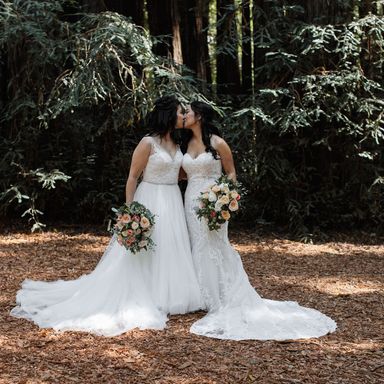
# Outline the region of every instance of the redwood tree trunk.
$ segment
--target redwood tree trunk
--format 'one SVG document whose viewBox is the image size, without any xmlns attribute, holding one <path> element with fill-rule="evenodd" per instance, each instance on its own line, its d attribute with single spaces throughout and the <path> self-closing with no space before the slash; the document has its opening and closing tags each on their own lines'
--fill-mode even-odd
<svg viewBox="0 0 384 384">
<path fill-rule="evenodd" d="M 171 10 L 172 33 L 172 39 L 173 57 L 174 61 L 179 64 L 183 64 L 182 42 L 181 38 L 180 25 L 180 16 L 178 4 L 178 0 L 170 0 L 171 2 L 170 6 Z"/>
<path fill-rule="evenodd" d="M 223 93 L 238 94 L 240 91 L 240 79 L 239 64 L 237 48 L 237 44 L 238 38 L 236 28 L 236 15 L 234 11 L 228 10 L 227 6 L 234 6 L 234 0 L 217 0 L 217 5 L 218 21 L 226 14 L 224 21 L 217 26 L 217 44 L 220 50 L 220 46 L 224 46 L 227 41 L 231 41 L 236 48 L 232 50 L 232 56 L 225 52 L 218 53 L 217 58 L 217 77 L 218 93 Z"/>
<path fill-rule="evenodd" d="M 197 45 L 195 50 L 195 54 L 197 54 L 197 64 L 196 69 L 197 77 L 202 80 L 206 82 L 211 82 L 211 74 L 209 62 L 208 46 L 207 35 L 207 31 L 209 20 L 209 2 L 202 0 L 197 0 L 195 24 L 196 37 Z"/>
<path fill-rule="evenodd" d="M 149 25 L 150 34 L 153 36 L 158 36 L 162 35 L 164 38 L 162 42 L 157 43 L 154 47 L 154 52 L 159 55 L 163 56 L 172 57 L 172 37 L 173 33 L 171 17 L 171 0 L 147 0 L 148 21 Z M 165 38 L 164 35 L 168 35 Z"/>
</svg>

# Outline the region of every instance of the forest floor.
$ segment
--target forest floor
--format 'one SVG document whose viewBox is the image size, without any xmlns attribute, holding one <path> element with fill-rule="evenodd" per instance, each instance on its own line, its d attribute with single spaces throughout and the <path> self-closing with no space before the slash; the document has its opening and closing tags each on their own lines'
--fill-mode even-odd
<svg viewBox="0 0 384 384">
<path fill-rule="evenodd" d="M 66 229 L 40 234 L 29 234 L 16 231 L 2 231 L 0 238 L 0 383 L 117 383 L 154 384 L 177 383 L 181 384 L 276 383 L 372 384 L 384 381 L 384 240 L 369 234 L 334 235 L 330 240 L 315 245 L 298 243 L 277 235 L 262 236 L 249 232 L 231 234 L 231 242 L 240 253 L 252 284 L 263 297 L 280 300 L 294 300 L 305 306 L 313 307 L 332 317 L 339 324 L 336 332 L 317 339 L 278 342 L 274 341 L 232 341 L 211 339 L 190 334 L 188 329 L 194 321 L 203 316 L 203 312 L 171 317 L 164 331 L 134 330 L 117 337 L 109 338 L 78 332 L 57 333 L 50 329 L 40 329 L 31 322 L 11 317 L 8 313 L 15 304 L 15 294 L 24 278 L 44 280 L 72 279 L 93 270 L 110 238 L 97 232 Z"/>
</svg>

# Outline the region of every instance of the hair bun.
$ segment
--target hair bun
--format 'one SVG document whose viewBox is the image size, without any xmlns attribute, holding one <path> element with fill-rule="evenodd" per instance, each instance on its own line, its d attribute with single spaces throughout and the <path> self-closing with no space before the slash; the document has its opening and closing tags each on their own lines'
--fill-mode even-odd
<svg viewBox="0 0 384 384">
<path fill-rule="evenodd" d="M 173 110 L 179 103 L 177 99 L 173 96 L 165 96 L 161 97 L 155 101 L 154 105 L 156 109 L 165 110 Z"/>
</svg>

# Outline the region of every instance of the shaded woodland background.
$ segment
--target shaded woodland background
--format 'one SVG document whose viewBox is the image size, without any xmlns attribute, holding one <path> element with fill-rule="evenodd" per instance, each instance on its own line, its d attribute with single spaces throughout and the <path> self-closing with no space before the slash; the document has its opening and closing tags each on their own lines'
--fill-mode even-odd
<svg viewBox="0 0 384 384">
<path fill-rule="evenodd" d="M 199 0 L 129 1 L 119 0 L 48 1 L 17 0 L 0 2 L 0 214 L 3 220 L 22 216 L 35 231 L 51 221 L 101 223 L 107 220 L 112 207 L 122 203 L 132 150 L 146 131 L 144 117 L 158 96 L 172 92 L 182 100 L 201 99 L 211 103 L 217 111 L 217 123 L 233 150 L 240 179 L 248 190 L 241 220 L 246 220 L 248 225 L 277 225 L 285 227 L 302 240 L 309 240 L 323 231 L 354 227 L 379 229 L 384 222 L 384 82 L 384 38 L 383 1 L 361 0 Z"/>
</svg>

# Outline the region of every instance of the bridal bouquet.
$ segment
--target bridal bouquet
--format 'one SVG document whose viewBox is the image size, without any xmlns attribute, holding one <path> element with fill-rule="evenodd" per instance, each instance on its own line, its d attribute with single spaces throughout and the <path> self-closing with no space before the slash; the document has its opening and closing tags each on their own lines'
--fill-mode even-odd
<svg viewBox="0 0 384 384">
<path fill-rule="evenodd" d="M 135 201 L 129 204 L 126 204 L 117 209 L 113 208 L 112 210 L 117 214 L 116 222 L 110 230 L 110 232 L 117 235 L 117 241 L 127 249 L 134 254 L 143 250 L 153 249 L 154 243 L 150 237 L 153 226 L 155 222 L 154 215 L 143 205 Z"/>
<path fill-rule="evenodd" d="M 205 218 L 207 222 L 209 230 L 216 230 L 220 228 L 222 224 L 229 220 L 231 216 L 239 209 L 239 199 L 240 201 L 239 185 L 226 176 L 222 176 L 216 180 L 214 185 L 210 186 L 208 190 L 201 193 L 198 199 L 199 203 L 199 206 L 196 210 L 197 215 L 200 219 Z"/>
</svg>

